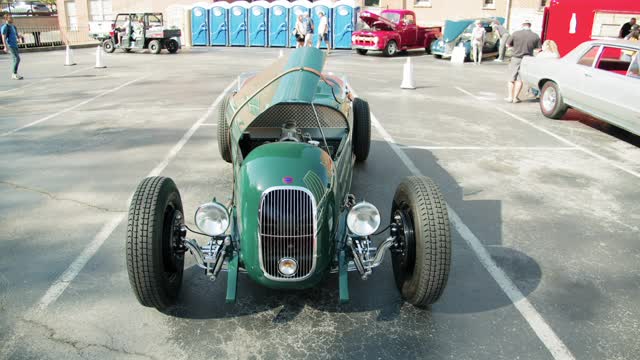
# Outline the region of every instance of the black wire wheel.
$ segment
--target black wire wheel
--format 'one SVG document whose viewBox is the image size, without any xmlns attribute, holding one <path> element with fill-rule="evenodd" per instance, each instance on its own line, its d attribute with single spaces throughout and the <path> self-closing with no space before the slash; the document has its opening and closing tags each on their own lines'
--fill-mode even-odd
<svg viewBox="0 0 640 360">
<path fill-rule="evenodd" d="M 353 101 L 353 135 L 352 139 L 354 156 L 357 162 L 362 162 L 367 159 L 370 151 L 371 135 L 371 127 L 370 110 L 368 102 L 360 98 L 355 98 Z"/>
<path fill-rule="evenodd" d="M 231 94 L 226 94 L 218 105 L 216 113 L 218 117 L 217 122 L 217 128 L 218 144 L 219 152 L 224 161 L 228 163 L 232 162 L 231 144 L 229 124 L 226 119 L 226 112 L 229 101 Z"/>
<path fill-rule="evenodd" d="M 446 204 L 436 184 L 430 178 L 413 176 L 405 178 L 397 188 L 392 205 L 391 222 L 397 222 L 396 218 L 400 219 L 400 225 L 396 234 L 397 238 L 396 245 L 391 251 L 394 276 L 396 284 L 403 298 L 414 306 L 423 308 L 437 301 L 445 289 L 450 269 L 451 257 L 451 238 L 449 221 Z"/>
<path fill-rule="evenodd" d="M 140 183 L 134 195 L 129 209 L 126 246 L 126 259 L 129 278 L 131 286 L 138 300 L 143 306 L 152 307 L 162 310 L 174 305 L 181 286 L 184 266 L 184 247 L 181 241 L 180 230 L 184 222 L 183 209 L 180 194 L 175 184 L 170 178 L 162 177 L 147 177 Z"/>
</svg>

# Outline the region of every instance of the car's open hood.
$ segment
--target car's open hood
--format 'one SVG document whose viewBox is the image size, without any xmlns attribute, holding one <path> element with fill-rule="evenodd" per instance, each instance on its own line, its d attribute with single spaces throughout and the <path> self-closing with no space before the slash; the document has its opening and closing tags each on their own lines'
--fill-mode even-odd
<svg viewBox="0 0 640 360">
<path fill-rule="evenodd" d="M 492 17 L 488 18 L 473 19 L 457 20 L 459 21 L 446 20 L 444 25 L 443 38 L 444 42 L 448 43 L 457 39 L 464 31 L 468 26 L 479 20 L 488 22 L 492 21 L 497 20 L 502 24 L 504 24 L 505 19 L 501 17 Z"/>
<path fill-rule="evenodd" d="M 359 15 L 361 20 L 367 24 L 368 26 L 373 28 L 376 25 L 383 25 L 387 27 L 391 30 L 395 30 L 396 24 L 389 20 L 377 14 L 373 13 L 369 11 L 363 11 Z"/>
</svg>

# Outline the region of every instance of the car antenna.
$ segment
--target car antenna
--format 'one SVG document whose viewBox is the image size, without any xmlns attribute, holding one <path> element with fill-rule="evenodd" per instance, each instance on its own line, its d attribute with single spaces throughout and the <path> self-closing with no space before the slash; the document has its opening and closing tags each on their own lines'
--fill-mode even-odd
<svg viewBox="0 0 640 360">
<path fill-rule="evenodd" d="M 329 150 L 325 135 L 317 112 L 315 106 L 313 102 L 311 102 L 311 104 L 316 120 L 318 124 L 319 129 L 322 136 L 323 141 L 325 146 L 325 150 L 329 153 Z"/>
</svg>

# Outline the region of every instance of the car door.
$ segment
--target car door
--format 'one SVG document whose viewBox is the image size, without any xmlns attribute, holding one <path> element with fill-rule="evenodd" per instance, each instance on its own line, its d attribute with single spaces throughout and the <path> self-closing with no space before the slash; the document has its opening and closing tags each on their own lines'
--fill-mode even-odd
<svg viewBox="0 0 640 360">
<path fill-rule="evenodd" d="M 403 18 L 400 23 L 401 31 L 402 44 L 398 44 L 401 48 L 414 46 L 416 43 L 417 32 L 417 28 L 413 14 L 405 14 Z"/>
<path fill-rule="evenodd" d="M 640 121 L 640 110 L 638 105 L 640 96 L 640 79 L 633 77 L 633 63 L 637 61 L 639 51 L 621 46 L 604 45 L 602 50 L 594 67 L 591 80 L 586 89 L 592 93 L 591 99 L 596 110 L 593 114 L 606 121 L 626 129 L 631 128 Z"/>
<path fill-rule="evenodd" d="M 553 70 L 557 77 L 553 79 L 559 85 L 561 93 L 569 105 L 585 111 L 591 112 L 596 109 L 592 106 L 594 93 L 589 90 L 593 85 L 594 67 L 597 62 L 598 56 L 601 50 L 601 45 L 595 45 L 585 50 L 575 63 L 558 62 L 563 67 Z"/>
</svg>

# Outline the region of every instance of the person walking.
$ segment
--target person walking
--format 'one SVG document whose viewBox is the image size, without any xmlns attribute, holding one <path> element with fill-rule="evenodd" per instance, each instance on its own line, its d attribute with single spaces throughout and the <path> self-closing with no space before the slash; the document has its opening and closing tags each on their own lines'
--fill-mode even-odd
<svg viewBox="0 0 640 360">
<path fill-rule="evenodd" d="M 306 28 L 303 21 L 303 17 L 302 15 L 298 15 L 294 30 L 294 35 L 296 39 L 296 48 L 299 48 L 304 46 L 306 30 Z"/>
<path fill-rule="evenodd" d="M 305 33 L 305 45 L 303 46 L 311 47 L 313 46 L 312 41 L 313 43 L 314 25 L 313 21 L 309 15 L 309 13 L 305 13 L 304 15 Z"/>
<path fill-rule="evenodd" d="M 492 27 L 493 31 L 497 33 L 499 37 L 499 53 L 498 58 L 494 61 L 499 62 L 503 62 L 505 56 L 507 43 L 510 36 L 508 30 L 497 20 L 493 20 Z"/>
<path fill-rule="evenodd" d="M 327 48 L 327 52 L 330 52 L 331 50 L 330 44 L 328 39 L 328 35 L 329 27 L 328 20 L 324 12 L 320 11 L 319 13 L 320 19 L 318 30 L 318 37 L 317 48 L 321 48 L 320 47 L 323 41 L 326 44 Z"/>
<path fill-rule="evenodd" d="M 24 78 L 18 74 L 18 68 L 20 63 L 20 59 L 17 40 L 18 36 L 17 30 L 13 23 L 13 19 L 11 14 L 5 14 L 4 17 L 5 23 L 0 29 L 4 46 L 5 53 L 10 53 L 12 57 L 12 74 L 11 78 L 14 80 L 21 80 Z"/>
<path fill-rule="evenodd" d="M 522 25 L 522 29 L 513 33 L 508 41 L 507 46 L 512 49 L 512 54 L 509 69 L 510 78 L 508 84 L 508 97 L 504 99 L 508 102 L 517 103 L 521 101 L 518 97 L 523 85 L 520 74 L 520 65 L 523 57 L 528 56 L 533 56 L 535 50 L 541 48 L 541 38 L 531 30 L 531 22 L 527 20 Z"/>
<path fill-rule="evenodd" d="M 475 22 L 475 26 L 472 32 L 472 56 L 475 64 L 481 64 L 482 60 L 484 43 L 485 39 L 486 31 L 483 25 L 482 21 L 478 20 Z"/>
<path fill-rule="evenodd" d="M 625 39 L 631 32 L 632 27 L 637 24 L 636 23 L 636 18 L 631 18 L 630 21 L 622 25 L 622 26 L 619 33 L 619 38 Z"/>
</svg>

